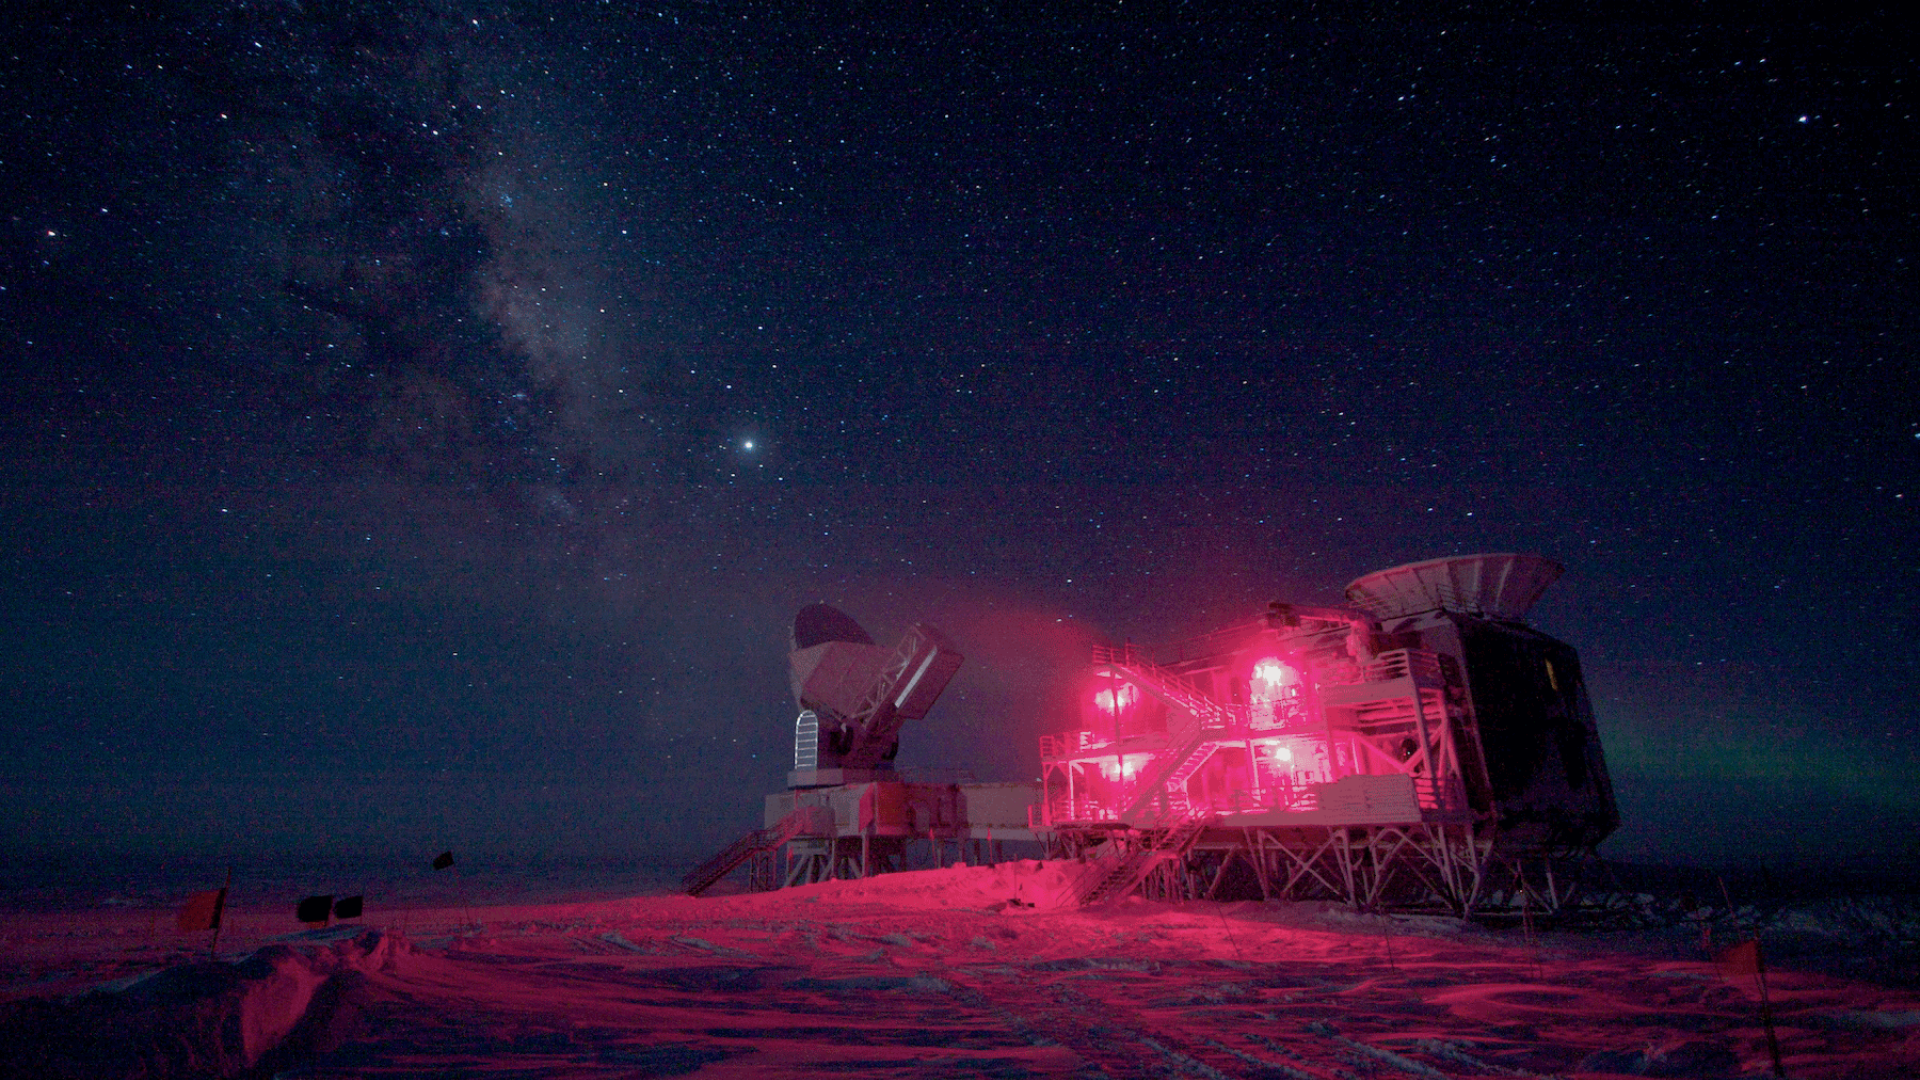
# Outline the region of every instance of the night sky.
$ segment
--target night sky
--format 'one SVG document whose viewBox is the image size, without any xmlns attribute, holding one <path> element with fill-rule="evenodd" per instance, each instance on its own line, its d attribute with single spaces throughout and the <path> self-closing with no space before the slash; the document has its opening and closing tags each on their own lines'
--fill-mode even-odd
<svg viewBox="0 0 1920 1080">
<path fill-rule="evenodd" d="M 7 369 L 0 502 L 0 850 L 15 857 L 422 858 L 451 847 L 473 862 L 689 861 L 753 825 L 791 760 L 785 634 L 803 603 L 833 602 L 889 644 L 914 620 L 938 624 L 970 659 L 942 702 L 905 734 L 900 763 L 1000 780 L 1037 777 L 1036 735 L 1066 726 L 1060 690 L 1097 640 L 1166 641 L 1252 617 L 1271 599 L 1333 604 L 1351 578 L 1398 563 L 1482 551 L 1541 552 L 1568 566 L 1531 621 L 1580 650 L 1626 824 L 1604 851 L 1634 861 L 1920 868 L 1920 413 L 1915 336 L 1920 137 L 1912 39 L 1890 19 L 1776 22 L 1665 13 L 1559 22 L 1538 9 L 1438 18 L 1424 5 L 1340 5 L 1272 21 L 1115 4 L 1038 17 L 987 5 L 916 18 L 768 3 L 199 2 L 9 19 L 0 56 L 0 343 Z"/>
</svg>

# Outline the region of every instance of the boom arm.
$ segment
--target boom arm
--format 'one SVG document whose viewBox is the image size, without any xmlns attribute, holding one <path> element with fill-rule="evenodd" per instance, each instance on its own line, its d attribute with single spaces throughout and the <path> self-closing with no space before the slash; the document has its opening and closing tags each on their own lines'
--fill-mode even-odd
<svg viewBox="0 0 1920 1080">
<path fill-rule="evenodd" d="M 908 631 L 863 699 L 855 715 L 848 718 L 855 731 L 852 745 L 842 758 L 844 768 L 873 768 L 889 755 L 906 720 L 923 718 L 963 662 L 963 657 L 933 628 L 920 623 Z"/>
</svg>

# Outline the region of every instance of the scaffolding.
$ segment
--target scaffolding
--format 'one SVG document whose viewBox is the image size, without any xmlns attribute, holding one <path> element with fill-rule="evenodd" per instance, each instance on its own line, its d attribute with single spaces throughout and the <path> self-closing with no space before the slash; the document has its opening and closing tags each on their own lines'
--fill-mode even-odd
<svg viewBox="0 0 1920 1080">
<path fill-rule="evenodd" d="M 1263 619 L 1167 648 L 1162 661 L 1129 644 L 1095 649 L 1077 726 L 1040 738 L 1043 825 L 1056 833 L 1059 851 L 1106 859 L 1117 877 L 1133 853 L 1178 847 L 1182 872 L 1155 868 L 1186 895 L 1216 896 L 1233 887 L 1265 897 L 1336 900 L 1366 909 L 1431 907 L 1465 914 L 1489 904 L 1555 911 L 1576 896 L 1577 868 L 1618 821 L 1575 653 L 1519 620 L 1560 568 L 1536 556 L 1493 555 L 1411 564 L 1364 578 L 1349 587 L 1350 608 L 1304 608 L 1276 602 Z"/>
</svg>

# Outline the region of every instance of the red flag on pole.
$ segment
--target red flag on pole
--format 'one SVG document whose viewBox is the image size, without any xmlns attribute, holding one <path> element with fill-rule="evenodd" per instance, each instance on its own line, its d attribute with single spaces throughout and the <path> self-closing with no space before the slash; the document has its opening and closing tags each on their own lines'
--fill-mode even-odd
<svg viewBox="0 0 1920 1080">
<path fill-rule="evenodd" d="M 1764 962 L 1758 938 L 1754 938 L 1725 950 L 1716 959 L 1723 976 L 1730 979 L 1740 976 L 1750 976 L 1756 980 L 1760 996 L 1761 1018 L 1764 1027 L 1766 1040 L 1775 1076 L 1784 1078 L 1785 1074 L 1777 1035 L 1771 1012 Z"/>
<path fill-rule="evenodd" d="M 224 888 L 200 892 L 192 895 L 177 914 L 177 925 L 179 932 L 197 932 L 219 928 L 228 889 Z"/>
<path fill-rule="evenodd" d="M 1758 938 L 1735 945 L 1719 954 L 1717 961 L 1721 973 L 1728 978 L 1759 975 L 1763 969 L 1760 954 Z"/>
</svg>

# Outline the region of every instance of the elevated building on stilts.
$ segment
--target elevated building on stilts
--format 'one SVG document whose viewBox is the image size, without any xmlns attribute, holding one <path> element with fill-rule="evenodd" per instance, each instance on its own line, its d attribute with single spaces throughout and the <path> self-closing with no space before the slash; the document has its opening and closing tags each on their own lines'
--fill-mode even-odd
<svg viewBox="0 0 1920 1080">
<path fill-rule="evenodd" d="M 1489 554 L 1430 560 L 1368 574 L 1347 586 L 1344 606 L 1314 607 L 1275 601 L 1251 621 L 1162 648 L 1101 646 L 1081 677 L 1078 714 L 1040 739 L 1038 783 L 938 784 L 904 781 L 892 767 L 902 725 L 924 717 L 961 664 L 960 654 L 932 627 L 915 626 L 893 647 L 880 647 L 853 619 L 823 604 L 804 609 L 795 621 L 789 667 L 799 711 L 788 790 L 767 796 L 764 825 L 687 877 L 695 893 L 745 864 L 756 887 L 770 888 L 945 863 L 948 851 L 986 859 L 1009 840 L 1083 863 L 1075 894 L 1084 903 L 1136 893 L 1167 898 L 1226 896 L 1337 900 L 1362 908 L 1432 908 L 1466 914 L 1491 907 L 1549 911 L 1564 907 L 1619 816 L 1577 656 L 1571 647 L 1526 624 L 1525 615 L 1564 568 L 1537 555 Z"/>
<path fill-rule="evenodd" d="M 1340 900 L 1364 908 L 1438 906 L 1464 914 L 1489 903 L 1558 908 L 1595 848 L 1618 824 L 1617 810 L 1577 656 L 1572 648 L 1527 625 L 1522 618 L 1563 567 L 1538 555 L 1492 554 L 1433 560 L 1371 573 L 1347 586 L 1347 606 L 1320 608 L 1275 602 L 1256 620 L 1153 652 L 1126 646 L 1099 649 L 1084 684 L 1078 724 L 1039 741 L 1044 790 L 1040 822 L 1058 847 L 1120 868 L 1137 863 L 1138 888 L 1169 896 L 1239 894 Z"/>
</svg>

